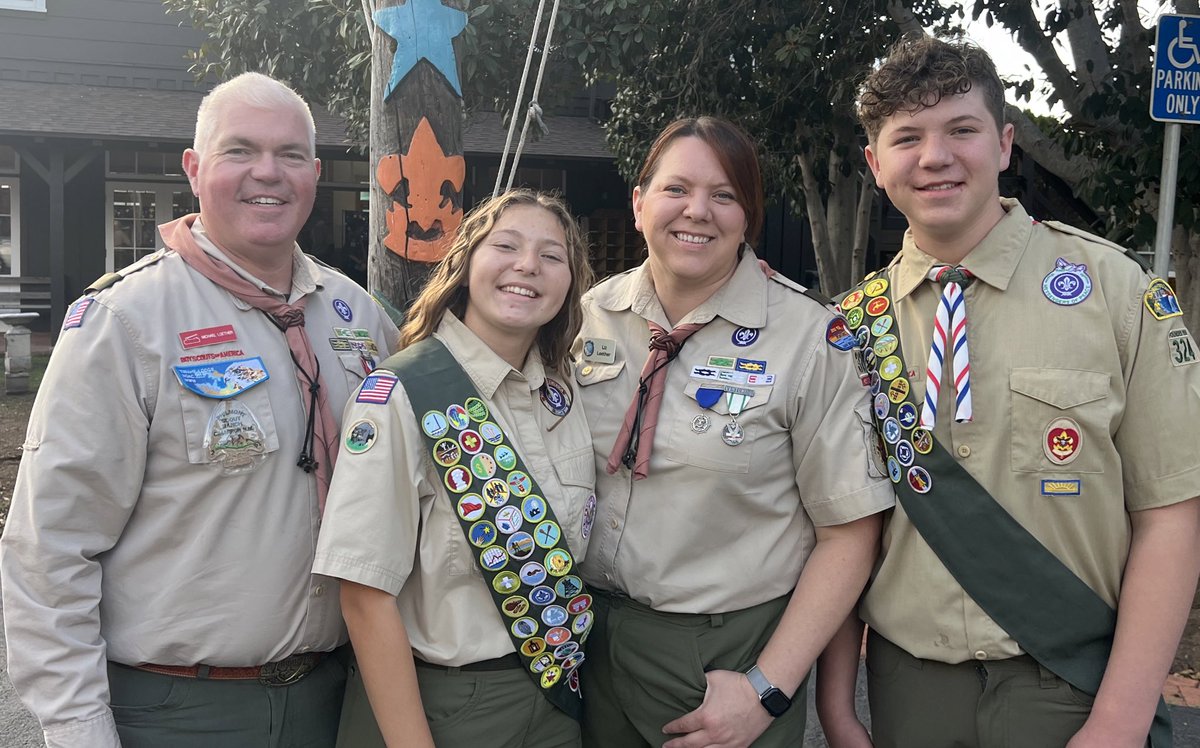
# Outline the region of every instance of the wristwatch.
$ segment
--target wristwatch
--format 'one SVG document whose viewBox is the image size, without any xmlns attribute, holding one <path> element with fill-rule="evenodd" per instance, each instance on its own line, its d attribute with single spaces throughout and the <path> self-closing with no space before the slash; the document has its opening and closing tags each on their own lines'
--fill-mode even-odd
<svg viewBox="0 0 1200 748">
<path fill-rule="evenodd" d="M 776 687 L 772 685 L 756 664 L 745 673 L 751 685 L 755 690 L 764 709 L 774 718 L 782 716 L 792 704 L 791 699 Z"/>
</svg>

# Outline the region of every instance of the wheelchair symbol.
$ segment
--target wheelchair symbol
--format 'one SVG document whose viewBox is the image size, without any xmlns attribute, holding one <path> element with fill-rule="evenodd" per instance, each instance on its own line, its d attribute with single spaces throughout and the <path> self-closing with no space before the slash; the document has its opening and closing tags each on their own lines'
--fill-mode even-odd
<svg viewBox="0 0 1200 748">
<path fill-rule="evenodd" d="M 1185 20 L 1181 20 L 1176 38 L 1172 39 L 1167 48 L 1167 56 L 1174 68 L 1188 68 L 1200 62 L 1200 49 L 1192 38 L 1184 35 L 1185 29 L 1189 23 Z M 1185 53 L 1181 59 L 1176 56 L 1177 48 Z"/>
</svg>

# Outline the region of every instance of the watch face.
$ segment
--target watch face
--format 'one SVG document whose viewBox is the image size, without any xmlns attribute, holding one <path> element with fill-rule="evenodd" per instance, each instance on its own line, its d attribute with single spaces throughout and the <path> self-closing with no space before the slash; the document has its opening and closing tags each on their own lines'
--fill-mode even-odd
<svg viewBox="0 0 1200 748">
<path fill-rule="evenodd" d="M 770 713 L 772 717 L 778 717 L 785 713 L 791 705 L 791 700 L 785 695 L 779 689 L 772 687 L 761 696 L 760 700 L 764 708 Z"/>
</svg>

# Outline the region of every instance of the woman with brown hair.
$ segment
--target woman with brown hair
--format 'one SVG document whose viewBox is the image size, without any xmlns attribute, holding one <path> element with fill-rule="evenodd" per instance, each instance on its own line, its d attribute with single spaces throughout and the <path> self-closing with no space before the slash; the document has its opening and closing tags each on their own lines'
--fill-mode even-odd
<svg viewBox="0 0 1200 748">
<path fill-rule="evenodd" d="M 804 684 L 811 665 L 856 601 L 870 573 L 879 537 L 879 512 L 894 503 L 891 484 L 868 464 L 875 441 L 867 391 L 853 362 L 854 337 L 829 302 L 778 275 L 766 277 L 751 248 L 763 224 L 763 187 L 754 144 L 739 128 L 719 118 L 677 120 L 657 136 L 631 195 L 636 225 L 646 240 L 649 258 L 640 267 L 599 284 L 584 298 L 584 326 L 577 343 L 576 381 L 593 431 L 600 501 L 584 577 L 595 593 L 596 625 L 583 678 L 586 697 L 585 745 L 602 746 L 796 746 L 804 740 Z"/>
<path fill-rule="evenodd" d="M 560 199 L 518 189 L 485 202 L 466 217 L 449 252 L 413 306 L 401 333 L 403 350 L 369 377 L 347 407 L 340 468 L 332 482 L 313 571 L 341 579 L 341 599 L 362 678 L 351 676 L 338 744 L 410 746 L 578 746 L 579 666 L 583 659 L 582 641 L 592 624 L 591 601 L 574 567 L 584 555 L 595 509 L 594 472 L 587 424 L 567 380 L 569 345 L 580 326 L 580 297 L 591 281 L 586 245 L 570 213 Z M 364 684 L 379 730 L 363 698 Z"/>
</svg>

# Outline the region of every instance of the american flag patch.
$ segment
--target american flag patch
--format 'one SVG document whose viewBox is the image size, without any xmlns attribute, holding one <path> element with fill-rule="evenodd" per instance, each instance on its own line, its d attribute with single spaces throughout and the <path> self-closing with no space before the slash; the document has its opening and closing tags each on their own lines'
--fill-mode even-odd
<svg viewBox="0 0 1200 748">
<path fill-rule="evenodd" d="M 356 398 L 356 402 L 361 403 L 386 404 L 389 400 L 392 392 L 398 382 L 398 378 L 390 374 L 381 375 L 377 374 L 366 377 Z"/>
<path fill-rule="evenodd" d="M 81 327 L 83 322 L 84 317 L 91 304 L 94 302 L 94 298 L 88 297 L 77 301 L 70 307 L 67 314 L 62 328 L 63 330 Z"/>
</svg>

